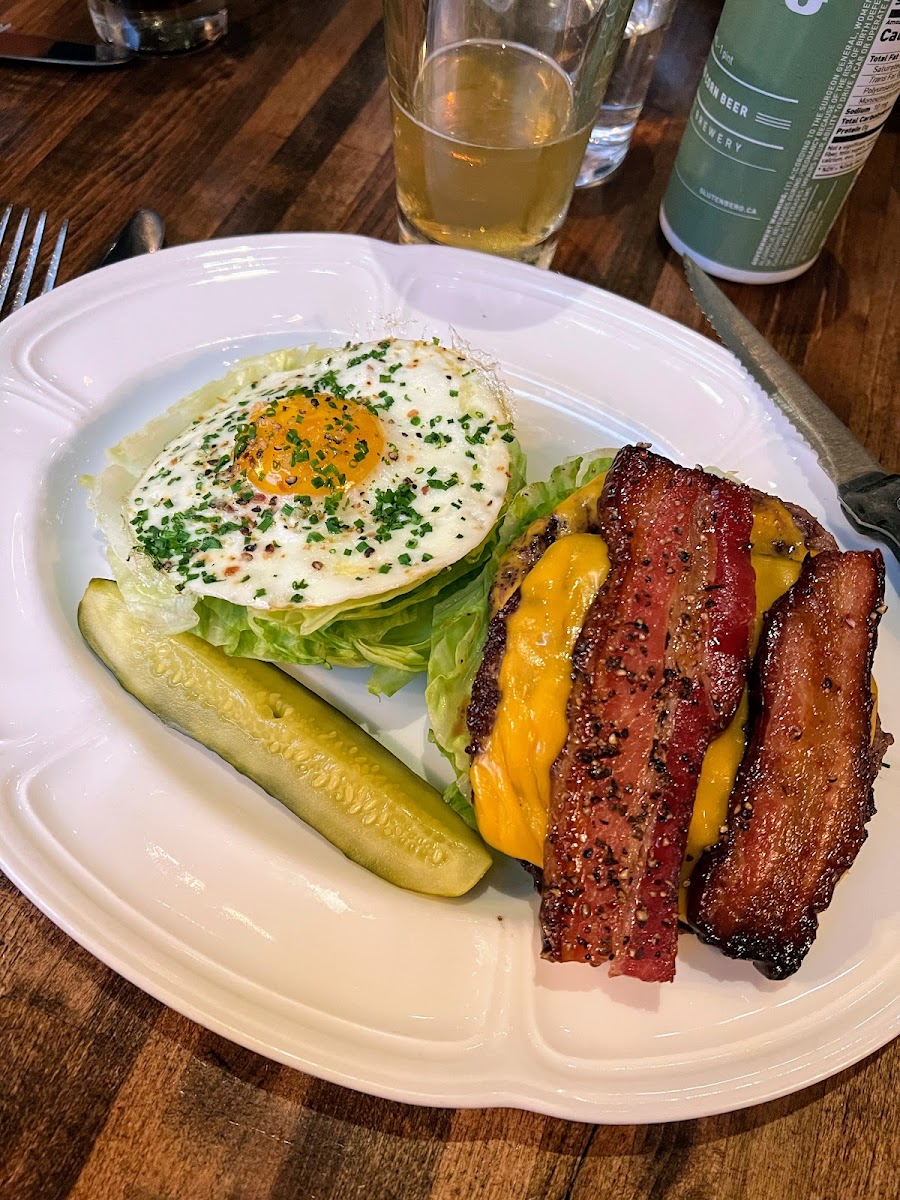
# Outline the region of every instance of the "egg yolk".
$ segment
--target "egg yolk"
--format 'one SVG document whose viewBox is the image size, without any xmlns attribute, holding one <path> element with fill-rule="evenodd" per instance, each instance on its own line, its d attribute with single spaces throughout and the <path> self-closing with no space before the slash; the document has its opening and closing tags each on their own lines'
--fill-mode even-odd
<svg viewBox="0 0 900 1200">
<path fill-rule="evenodd" d="M 247 423 L 239 429 L 235 447 L 235 464 L 251 485 L 268 494 L 296 494 L 331 493 L 358 485 L 365 481 L 380 461 L 385 445 L 383 430 L 378 418 L 362 403 L 321 393 L 310 395 L 297 393 L 256 407 L 248 415 Z"/>
</svg>

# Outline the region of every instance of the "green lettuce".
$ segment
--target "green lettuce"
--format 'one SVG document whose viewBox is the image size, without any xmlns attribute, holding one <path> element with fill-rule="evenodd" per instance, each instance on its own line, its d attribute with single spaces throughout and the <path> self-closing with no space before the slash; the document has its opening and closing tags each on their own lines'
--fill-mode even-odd
<svg viewBox="0 0 900 1200">
<path fill-rule="evenodd" d="M 146 468 L 173 437 L 235 390 L 273 373 L 296 369 L 329 353 L 327 349 L 311 347 L 300 350 L 283 350 L 240 362 L 228 375 L 201 388 L 122 441 L 108 453 L 112 464 L 96 476 L 82 478 L 90 493 L 90 505 L 107 540 L 109 566 L 131 611 L 163 632 L 174 633 L 190 630 L 232 655 L 300 665 L 372 667 L 368 690 L 389 696 L 426 668 L 430 652 L 435 607 L 459 592 L 482 573 L 494 554 L 498 526 L 469 554 L 410 589 L 396 589 L 365 600 L 320 607 L 263 612 L 214 597 L 199 598 L 180 592 L 133 544 L 125 516 L 126 501 Z M 524 483 L 525 459 L 517 440 L 510 441 L 510 479 L 506 497 L 516 496 Z"/>
<path fill-rule="evenodd" d="M 470 801 L 468 735 L 466 715 L 474 678 L 480 664 L 489 618 L 489 595 L 502 555 L 532 522 L 546 516 L 569 495 L 609 468 L 616 451 L 602 450 L 585 457 L 575 457 L 557 466 L 546 481 L 531 483 L 520 490 L 509 503 L 496 532 L 490 555 L 481 571 L 436 603 L 433 613 L 433 630 L 427 668 L 426 700 L 433 740 L 452 765 L 458 779 L 445 791 L 445 800 L 475 828 L 475 815 Z"/>
<path fill-rule="evenodd" d="M 192 631 L 233 655 L 301 665 L 345 666 L 373 666 L 368 685 L 372 693 L 391 695 L 428 666 L 436 604 L 461 590 L 484 570 L 492 554 L 496 536 L 494 532 L 472 553 L 411 589 L 379 602 L 347 606 L 324 624 L 313 621 L 315 627 L 306 631 L 303 611 L 288 610 L 264 613 L 209 596 L 196 601 L 197 624 Z M 514 442 L 515 479 L 522 481 L 522 455 Z"/>
</svg>

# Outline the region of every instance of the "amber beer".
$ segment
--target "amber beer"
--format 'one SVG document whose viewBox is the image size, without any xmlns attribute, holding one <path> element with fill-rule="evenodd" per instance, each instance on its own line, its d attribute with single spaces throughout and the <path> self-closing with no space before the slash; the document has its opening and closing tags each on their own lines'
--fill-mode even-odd
<svg viewBox="0 0 900 1200">
<path fill-rule="evenodd" d="M 433 241 L 516 257 L 545 242 L 560 227 L 570 201 L 573 175 L 580 163 L 591 124 L 574 130 L 572 88 L 566 76 L 553 61 L 528 48 L 497 42 L 471 42 L 441 50 L 425 63 L 416 88 L 413 113 L 394 101 L 393 111 L 398 197 L 404 232 L 413 241 L 419 231 Z"/>
<path fill-rule="evenodd" d="M 461 246 L 548 266 L 568 207 L 597 107 L 610 74 L 630 6 L 630 0 L 601 0 L 600 4 L 571 5 L 563 22 L 557 6 L 531 4 L 528 24 L 518 11 L 523 6 L 434 0 L 427 6 L 407 0 L 387 0 L 385 10 L 401 240 Z M 431 13 L 418 39 L 411 30 L 415 10 Z M 459 36 L 476 31 L 484 36 Z"/>
</svg>

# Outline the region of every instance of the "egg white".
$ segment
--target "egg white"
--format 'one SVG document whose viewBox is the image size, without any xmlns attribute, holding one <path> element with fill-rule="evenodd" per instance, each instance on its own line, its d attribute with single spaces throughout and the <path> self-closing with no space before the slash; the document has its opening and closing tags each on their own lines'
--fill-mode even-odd
<svg viewBox="0 0 900 1200">
<path fill-rule="evenodd" d="M 134 553 L 146 555 L 183 593 L 216 597 L 259 610 L 329 606 L 408 589 L 479 547 L 499 516 L 509 481 L 510 417 L 501 388 L 489 373 L 457 351 L 432 343 L 385 339 L 381 342 L 348 345 L 295 371 L 276 373 L 222 397 L 184 432 L 169 442 L 141 477 L 127 503 L 125 516 L 134 536 Z M 299 387 L 318 394 L 345 395 L 366 405 L 379 421 L 385 446 L 365 481 L 339 490 L 337 503 L 316 492 L 307 501 L 292 494 L 269 495 L 250 484 L 240 465 L 241 425 L 260 405 L 277 401 Z"/>
</svg>

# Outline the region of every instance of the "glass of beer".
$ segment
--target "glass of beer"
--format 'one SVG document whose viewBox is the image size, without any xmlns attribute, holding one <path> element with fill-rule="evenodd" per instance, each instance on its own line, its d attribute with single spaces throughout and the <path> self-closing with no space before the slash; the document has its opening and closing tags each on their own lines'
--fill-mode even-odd
<svg viewBox="0 0 900 1200">
<path fill-rule="evenodd" d="M 394 135 L 394 149 L 401 241 L 465 247 L 548 267 L 570 202 L 587 141 L 619 49 L 632 0 L 384 0 L 385 32 Z"/>
</svg>

